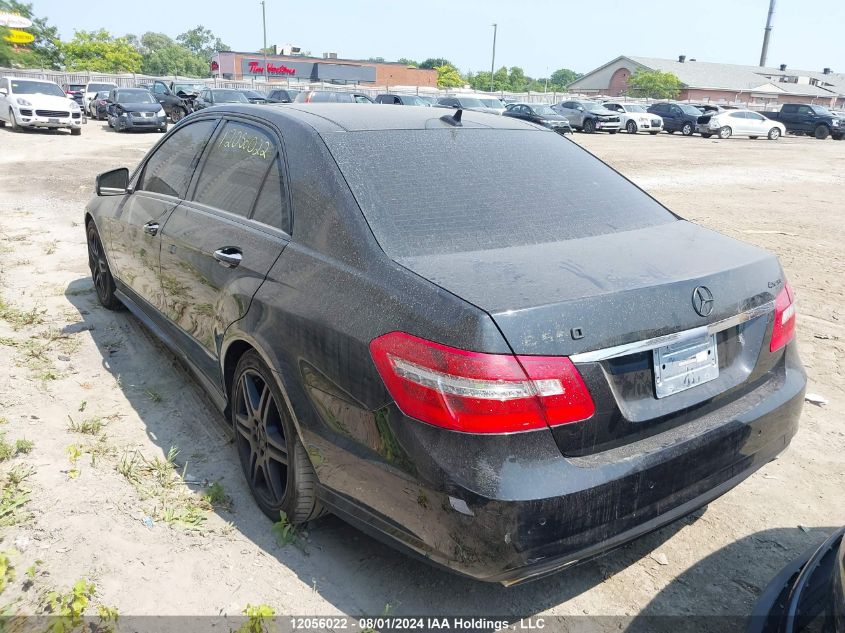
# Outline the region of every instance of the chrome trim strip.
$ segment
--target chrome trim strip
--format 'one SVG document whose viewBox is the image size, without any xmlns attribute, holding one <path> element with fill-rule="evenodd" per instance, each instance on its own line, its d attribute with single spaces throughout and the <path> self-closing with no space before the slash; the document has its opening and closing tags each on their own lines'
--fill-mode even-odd
<svg viewBox="0 0 845 633">
<path fill-rule="evenodd" d="M 571 355 L 570 360 L 574 363 L 580 363 L 597 362 L 640 352 L 648 351 L 659 347 L 704 337 L 736 326 L 773 311 L 776 304 L 772 301 L 708 325 L 648 339 L 597 350 Z"/>
</svg>

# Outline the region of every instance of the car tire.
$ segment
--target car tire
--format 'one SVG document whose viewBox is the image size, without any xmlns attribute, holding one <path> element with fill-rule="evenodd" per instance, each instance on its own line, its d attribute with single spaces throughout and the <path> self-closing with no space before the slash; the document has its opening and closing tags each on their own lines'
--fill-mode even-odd
<svg viewBox="0 0 845 633">
<path fill-rule="evenodd" d="M 666 132 L 670 134 L 674 134 L 675 130 L 666 130 Z"/>
<path fill-rule="evenodd" d="M 732 134 L 732 130 L 729 126 L 725 126 L 719 129 L 718 135 L 720 139 L 729 139 Z"/>
<path fill-rule="evenodd" d="M 694 127 L 691 123 L 687 122 L 682 126 L 681 131 L 681 133 L 685 136 L 692 136 L 694 132 Z"/>
<path fill-rule="evenodd" d="M 586 119 L 583 124 L 582 130 L 584 133 L 591 134 L 595 132 L 595 122 L 591 119 Z"/>
<path fill-rule="evenodd" d="M 701 133 L 701 136 L 706 139 L 712 137 L 712 134 L 710 133 Z"/>
<path fill-rule="evenodd" d="M 612 134 L 616 134 L 619 130 L 608 130 L 609 134 L 614 135 Z"/>
<path fill-rule="evenodd" d="M 186 110 L 180 107 L 174 107 L 171 111 L 170 118 L 173 123 L 176 123 L 186 116 L 187 116 Z"/>
<path fill-rule="evenodd" d="M 752 140 L 756 140 L 760 137 L 756 136 L 750 136 L 748 137 Z"/>
<path fill-rule="evenodd" d="M 633 120 L 629 120 L 626 124 L 626 131 L 630 134 L 636 134 L 638 130 L 637 128 L 637 124 Z"/>
<path fill-rule="evenodd" d="M 99 301 L 106 309 L 117 310 L 122 308 L 122 304 L 115 294 L 116 286 L 109 267 L 107 258 L 96 226 L 92 220 L 88 223 L 86 231 L 88 247 L 89 263 L 95 290 Z"/>
<path fill-rule="evenodd" d="M 658 131 L 650 131 L 649 133 L 654 136 L 655 135 L 656 135 L 660 132 Z"/>
<path fill-rule="evenodd" d="M 298 436 L 281 390 L 272 372 L 257 352 L 250 350 L 241 357 L 234 372 L 230 402 L 231 420 L 235 434 L 235 443 L 241 465 L 249 487 L 258 506 L 272 521 L 278 521 L 282 511 L 290 523 L 296 525 L 318 518 L 325 512 L 316 495 L 317 477 L 304 446 Z"/>
<path fill-rule="evenodd" d="M 815 128 L 814 133 L 815 138 L 819 140 L 825 140 L 830 133 L 830 129 L 825 125 L 820 125 Z"/>
<path fill-rule="evenodd" d="M 9 110 L 9 117 L 10 127 L 12 131 L 17 132 L 23 132 L 23 127 L 18 124 L 16 118 L 15 113 L 11 107 Z"/>
<path fill-rule="evenodd" d="M 776 140 L 781 136 L 781 132 L 779 128 L 775 127 L 774 127 L 768 131 L 767 138 L 770 140 Z"/>
<path fill-rule="evenodd" d="M 80 136 L 82 132 L 82 129 L 78 127 L 74 127 L 76 128 L 71 128 L 70 131 L 71 135 L 76 136 Z"/>
<path fill-rule="evenodd" d="M 168 131 L 168 127 L 166 123 L 164 126 L 160 127 L 158 131 L 162 133 L 166 133 Z"/>
</svg>

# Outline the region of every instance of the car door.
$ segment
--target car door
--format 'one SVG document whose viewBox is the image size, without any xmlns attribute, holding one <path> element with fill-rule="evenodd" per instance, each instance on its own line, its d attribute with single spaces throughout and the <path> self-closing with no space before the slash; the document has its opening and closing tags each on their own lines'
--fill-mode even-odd
<svg viewBox="0 0 845 633">
<path fill-rule="evenodd" d="M 771 126 L 766 125 L 767 120 L 764 116 L 754 112 L 745 112 L 746 117 L 751 136 L 766 136 Z"/>
<path fill-rule="evenodd" d="M 152 152 L 139 172 L 120 208 L 105 229 L 111 263 L 116 276 L 134 296 L 129 298 L 144 300 L 138 304 L 144 309 L 144 302 L 159 312 L 164 311 L 164 298 L 160 276 L 160 260 L 161 230 L 173 210 L 184 198 L 199 158 L 218 121 L 204 120 L 181 126 L 170 135 Z"/>
<path fill-rule="evenodd" d="M 676 105 L 670 105 L 667 110 L 668 120 L 668 127 L 672 130 L 679 130 L 681 126 L 683 117 L 683 111 Z M 663 125 L 666 126 L 666 121 Z"/>
<path fill-rule="evenodd" d="M 163 229 L 161 255 L 161 282 L 164 292 L 167 318 L 172 322 L 174 335 L 192 363 L 213 383 L 219 385 L 219 345 L 227 327 L 246 313 L 253 295 L 288 242 L 290 219 L 282 146 L 276 133 L 266 126 L 229 116 L 217 131 L 208 146 L 193 181 L 188 199 L 171 213 Z"/>
<path fill-rule="evenodd" d="M 801 105 L 798 109 L 796 117 L 797 127 L 800 131 L 810 132 L 814 130 L 815 126 L 815 112 L 809 106 Z"/>
</svg>

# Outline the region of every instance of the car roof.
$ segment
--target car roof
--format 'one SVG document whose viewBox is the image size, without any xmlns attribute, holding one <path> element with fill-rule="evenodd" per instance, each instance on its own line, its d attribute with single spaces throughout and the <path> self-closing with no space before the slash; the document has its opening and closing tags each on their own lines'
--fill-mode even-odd
<svg viewBox="0 0 845 633">
<path fill-rule="evenodd" d="M 401 108 L 380 108 L 366 105 L 349 103 L 295 103 L 282 106 L 275 104 L 262 105 L 254 104 L 230 104 L 202 110 L 207 113 L 220 112 L 231 112 L 255 116 L 277 124 L 293 120 L 310 127 L 320 133 L 372 131 L 387 130 L 422 130 L 434 128 L 454 128 L 440 118 L 452 116 L 454 111 L 433 109 L 425 106 L 409 106 Z M 462 110 L 462 127 L 537 131 L 538 127 L 514 118 Z"/>
<path fill-rule="evenodd" d="M 10 81 L 16 81 L 14 80 L 23 81 L 28 81 L 49 84 L 56 85 L 60 85 L 55 82 L 48 80 L 36 79 L 32 78 L 32 79 L 24 77 L 10 76 L 3 76 L 2 79 L 7 79 Z M 82 85 L 80 84 L 62 84 L 65 85 Z"/>
</svg>

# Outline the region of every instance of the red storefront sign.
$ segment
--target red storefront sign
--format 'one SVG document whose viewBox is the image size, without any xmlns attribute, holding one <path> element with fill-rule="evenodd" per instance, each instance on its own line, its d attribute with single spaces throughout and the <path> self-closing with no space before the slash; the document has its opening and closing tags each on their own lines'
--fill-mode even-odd
<svg viewBox="0 0 845 633">
<path fill-rule="evenodd" d="M 296 69 L 290 68 L 284 65 L 276 66 L 268 62 L 266 74 L 273 75 L 296 75 Z M 253 74 L 265 75 L 265 69 L 258 61 L 249 61 L 249 72 Z"/>
</svg>

